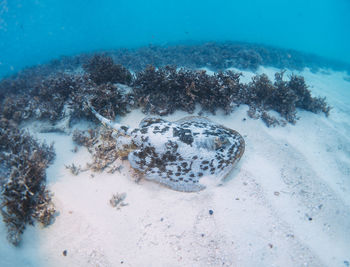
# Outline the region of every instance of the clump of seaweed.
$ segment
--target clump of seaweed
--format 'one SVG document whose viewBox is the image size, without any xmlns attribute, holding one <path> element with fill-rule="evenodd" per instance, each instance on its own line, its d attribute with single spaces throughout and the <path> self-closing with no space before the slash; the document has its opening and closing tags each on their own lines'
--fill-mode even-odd
<svg viewBox="0 0 350 267">
<path fill-rule="evenodd" d="M 14 120 L 18 123 L 27 119 L 31 118 L 51 121 L 53 123 L 63 118 L 65 114 L 65 106 L 69 105 L 71 92 L 79 90 L 82 87 L 87 87 L 88 80 L 77 75 L 61 73 L 56 73 L 40 79 L 33 78 L 35 82 L 28 82 L 31 86 L 21 93 L 15 93 L 16 87 L 8 88 L 8 93 L 4 95 L 4 99 L 0 108 L 1 113 L 5 118 Z M 14 86 L 19 82 L 26 84 L 22 81 L 24 77 L 20 76 L 13 81 Z"/>
<path fill-rule="evenodd" d="M 291 75 L 290 79 L 288 82 L 288 87 L 292 90 L 294 91 L 298 98 L 296 102 L 296 107 L 315 113 L 319 113 L 321 112 L 325 113 L 326 116 L 329 116 L 329 111 L 330 113 L 331 108 L 326 102 L 326 98 L 318 97 L 312 97 L 307 85 L 306 85 L 304 77 L 296 75 Z"/>
<path fill-rule="evenodd" d="M 34 224 L 35 220 L 47 226 L 52 220 L 55 210 L 51 198 L 51 194 L 46 189 L 45 183 L 46 181 L 46 175 L 45 171 L 48 166 L 53 160 L 55 156 L 53 145 L 40 144 L 28 133 L 16 127 L 5 118 L 1 118 L 0 123 L 0 157 L 1 161 L 0 168 L 2 170 L 0 178 L 1 184 L 1 207 L 0 211 L 8 231 L 8 241 L 17 246 L 20 243 L 22 234 L 27 224 Z"/>
<path fill-rule="evenodd" d="M 335 61 L 289 49 L 285 49 L 259 44 L 229 41 L 228 42 L 185 43 L 181 44 L 161 46 L 153 45 L 136 49 L 121 49 L 105 52 L 109 55 L 117 62 L 134 71 L 140 71 L 149 65 L 153 65 L 158 68 L 168 65 L 175 65 L 193 69 L 206 67 L 216 71 L 232 67 L 240 69 L 247 69 L 255 71 L 260 66 L 270 66 L 281 69 L 287 68 L 293 70 L 301 70 L 306 67 L 315 70 L 332 67 L 333 69 L 337 69 L 350 71 L 349 64 Z"/>
<path fill-rule="evenodd" d="M 101 84 L 109 82 L 114 83 L 130 84 L 132 80 L 132 76 L 128 69 L 125 68 L 121 65 L 114 63 L 112 58 L 108 56 L 104 55 L 96 55 L 91 58 L 89 62 L 83 65 L 84 70 L 89 73 L 92 80 L 97 84 Z"/>
<path fill-rule="evenodd" d="M 93 118 L 86 108 L 85 104 L 88 98 L 104 116 L 114 119 L 116 115 L 122 115 L 130 111 L 130 108 L 134 105 L 132 89 L 126 90 L 122 85 L 109 83 L 98 85 L 91 80 L 89 74 L 77 73 L 63 73 L 59 72 L 42 78 L 30 83 L 31 86 L 21 93 L 14 93 L 18 84 L 26 84 L 23 80 L 22 76 L 15 78 L 13 83 L 9 83 L 7 78 L 0 83 L 0 88 L 3 82 L 9 86 L 14 85 L 14 88 L 8 88 L 7 93 L 4 94 L 0 108 L 0 113 L 7 119 L 16 121 L 18 123 L 30 119 L 48 120 L 52 125 L 56 124 L 60 121 L 66 122 L 63 127 L 71 127 L 71 122 L 82 118 L 91 119 Z"/>
<path fill-rule="evenodd" d="M 161 115 L 166 115 L 172 113 L 176 110 L 180 109 L 188 112 L 193 113 L 195 109 L 195 104 L 201 104 L 203 109 L 214 113 L 219 107 L 223 109 L 229 114 L 232 110 L 234 101 L 237 101 L 243 85 L 239 81 L 240 74 L 229 71 L 223 72 L 213 75 L 208 75 L 205 70 L 195 71 L 182 68 L 177 70 L 175 66 L 168 66 L 157 69 L 152 66 L 148 66 L 145 70 L 137 73 L 134 83 L 134 92 L 137 103 L 143 107 L 143 112 Z"/>
<path fill-rule="evenodd" d="M 140 106 L 145 113 L 164 115 L 170 114 L 178 109 L 193 113 L 197 104 L 201 106 L 203 110 L 215 113 L 220 107 L 228 115 L 237 105 L 246 104 L 250 107 L 248 116 L 262 119 L 268 126 L 286 124 L 266 112 L 272 110 L 278 112 L 283 119 L 290 123 L 295 123 L 297 119 L 297 108 L 304 109 L 316 113 L 323 112 L 328 116 L 330 109 L 324 98 L 313 98 L 302 76 L 291 75 L 288 80 L 283 79 L 284 72 L 276 73 L 274 83 L 264 74 L 254 76 L 250 83 L 244 85 L 240 80 L 241 74 L 233 71 L 220 71 L 210 76 L 203 70 L 192 70 L 184 68 L 177 69 L 174 65 L 157 68 L 151 65 L 136 73 L 134 78 L 126 68 L 114 63 L 112 58 L 105 55 L 96 55 L 89 59 L 85 57 L 83 67 L 87 73 L 79 71 L 67 73 L 50 71 L 48 76 L 35 72 L 36 76 L 32 79 L 27 75 L 18 75 L 12 79 L 4 79 L 0 84 L 0 89 L 4 88 L 5 92 L 0 107 L 0 112 L 5 118 L 19 123 L 30 118 L 47 120 L 53 125 L 42 129 L 46 131 L 69 131 L 72 122 L 82 118 L 94 120 L 86 105 L 87 100 L 91 103 L 99 113 L 112 120 L 117 116 L 126 114 L 136 105 Z M 244 58 L 249 58 L 251 64 L 260 62 L 259 56 L 253 53 L 256 50 L 242 49 L 228 45 L 244 63 Z M 216 44 L 207 44 L 205 49 L 217 49 Z"/>
<path fill-rule="evenodd" d="M 72 175 L 76 176 L 81 172 L 86 170 L 84 169 L 82 169 L 80 165 L 78 166 L 73 163 L 70 165 L 65 165 L 66 169 L 70 170 L 71 174 L 74 174 Z"/>
<path fill-rule="evenodd" d="M 18 123 L 22 121 L 30 118 L 33 114 L 33 108 L 30 101 L 31 101 L 31 97 L 28 95 L 22 94 L 24 95 L 17 95 L 11 94 L 7 96 L 4 99 L 0 108 L 2 116 L 7 119 L 10 120 L 10 119 Z"/>
<path fill-rule="evenodd" d="M 326 102 L 324 98 L 318 98 L 312 97 L 303 77 L 292 74 L 289 80 L 283 80 L 284 70 L 275 74 L 275 82 L 270 81 L 268 77 L 264 74 L 254 76 L 246 88 L 245 98 L 244 103 L 250 106 L 250 109 L 248 115 L 253 118 L 262 118 L 267 126 L 285 124 L 285 122 L 281 121 L 279 123 L 277 119 L 269 115 L 266 111 L 273 110 L 279 113 L 281 117 L 290 123 L 295 124 L 297 119 L 297 108 L 304 109 L 316 113 L 323 112 L 327 117 L 331 108 Z"/>
<path fill-rule="evenodd" d="M 248 115 L 253 118 L 262 118 L 267 126 L 285 125 L 285 122 L 280 121 L 267 113 L 267 111 L 272 110 L 278 112 L 283 119 L 290 123 L 294 124 L 297 119 L 297 108 L 304 109 L 315 113 L 324 112 L 328 117 L 330 109 L 324 98 L 313 98 L 302 76 L 291 75 L 289 80 L 283 80 L 284 71 L 275 74 L 275 82 L 271 81 L 266 74 L 257 75 L 253 77 L 251 82 L 243 85 L 240 81 L 241 74 L 231 71 L 220 72 L 213 75 L 208 75 L 204 70 L 200 71 L 193 71 L 182 68 L 178 69 L 172 66 L 168 66 L 157 69 L 153 66 L 149 66 L 143 71 L 137 73 L 134 83 L 134 88 L 135 98 L 139 106 L 143 107 L 143 112 L 161 115 L 169 114 L 179 109 L 193 113 L 196 104 L 200 104 L 203 110 L 209 111 L 213 113 L 219 108 L 223 109 L 226 114 L 230 113 L 235 107 L 242 104 L 246 104 L 250 107 Z"/>
<path fill-rule="evenodd" d="M 97 110 L 104 116 L 110 119 L 114 119 L 118 115 L 124 115 L 129 112 L 131 108 L 134 104 L 134 98 L 132 93 L 128 93 L 122 88 L 118 85 L 109 83 L 101 85 L 92 88 L 88 93 L 90 101 L 95 108 Z"/>
<path fill-rule="evenodd" d="M 98 134 L 97 130 L 92 129 L 84 130 L 84 131 L 76 129 L 73 133 L 72 138 L 74 143 L 80 146 L 84 146 L 88 148 L 92 147 L 97 141 L 97 134 Z"/>
<path fill-rule="evenodd" d="M 188 112 L 193 113 L 195 106 L 195 95 L 190 91 L 194 84 L 194 80 L 192 76 L 192 72 L 184 69 L 178 70 L 173 66 L 165 66 L 167 67 L 157 69 L 152 66 L 148 66 L 144 71 L 138 72 L 134 84 L 134 92 L 137 103 L 142 106 L 144 112 L 149 113 L 164 115 L 172 113 L 179 108 Z"/>
<path fill-rule="evenodd" d="M 109 129 L 101 128 L 97 131 L 91 129 L 82 131 L 80 130 L 75 130 L 72 137 L 74 142 L 78 145 L 85 146 L 92 155 L 93 159 L 93 162 L 88 164 L 88 168 L 96 172 L 102 171 L 110 166 L 109 172 L 114 172 L 117 168 L 112 164 L 120 157 L 119 152 L 116 146 L 115 138 L 113 136 L 113 131 Z"/>
<path fill-rule="evenodd" d="M 112 207 L 117 209 L 118 210 L 122 207 L 129 205 L 123 201 L 125 200 L 125 199 L 127 195 L 124 191 L 124 193 L 116 193 L 112 195 L 112 197 L 109 202 Z"/>
</svg>

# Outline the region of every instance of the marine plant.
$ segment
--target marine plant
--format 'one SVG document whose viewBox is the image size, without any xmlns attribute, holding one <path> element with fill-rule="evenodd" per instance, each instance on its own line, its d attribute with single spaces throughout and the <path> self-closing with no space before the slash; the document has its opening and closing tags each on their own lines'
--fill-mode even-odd
<svg viewBox="0 0 350 267">
<path fill-rule="evenodd" d="M 112 58 L 102 55 L 96 55 L 84 66 L 89 73 L 65 73 L 59 72 L 43 78 L 40 73 L 41 80 L 34 77 L 35 82 L 23 82 L 24 76 L 17 76 L 11 84 L 7 78 L 0 83 L 0 87 L 13 85 L 12 90 L 8 89 L 4 96 L 0 110 L 4 117 L 19 122 L 30 118 L 45 119 L 54 123 L 65 118 L 69 123 L 73 120 L 81 118 L 93 119 L 86 109 L 85 103 L 88 98 L 99 113 L 110 119 L 128 112 L 136 105 L 142 108 L 145 113 L 164 115 L 170 114 L 179 109 L 193 113 L 197 104 L 201 106 L 202 110 L 214 113 L 220 108 L 227 114 L 233 111 L 235 107 L 244 104 L 249 106 L 248 116 L 256 118 L 261 118 L 268 126 L 289 123 L 295 123 L 297 119 L 297 108 L 306 110 L 316 113 L 322 112 L 328 116 L 330 109 L 325 99 L 312 97 L 303 77 L 293 74 L 285 80 L 283 71 L 275 74 L 275 81 L 271 81 L 265 74 L 255 75 L 250 82 L 245 84 L 240 81 L 241 74 L 230 70 L 226 71 L 220 71 L 212 75 L 207 74 L 205 70 L 193 70 L 185 68 L 178 69 L 174 66 L 166 66 L 158 68 L 149 66 L 133 75 L 123 67 L 114 64 Z M 17 88 L 18 84 L 30 84 L 27 92 L 23 89 L 19 92 L 13 93 Z M 285 122 L 278 120 L 268 113 L 271 109 L 278 112 Z M 129 87 L 116 82 L 129 83 Z"/>
<path fill-rule="evenodd" d="M 324 98 L 313 98 L 302 76 L 291 75 L 289 80 L 283 80 L 284 71 L 275 74 L 275 81 L 273 82 L 264 74 L 254 76 L 249 84 L 242 84 L 240 81 L 241 74 L 231 71 L 220 72 L 213 75 L 208 75 L 204 70 L 198 71 L 189 70 L 182 68 L 178 69 L 168 66 L 156 69 L 155 67 L 150 66 L 143 71 L 137 73 L 134 83 L 134 91 L 137 102 L 142 107 L 145 112 L 161 115 L 165 115 L 173 112 L 178 109 L 193 113 L 197 103 L 201 105 L 202 109 L 214 113 L 218 108 L 222 108 L 228 114 L 238 105 L 245 104 L 249 106 L 249 110 L 248 115 L 253 118 L 264 118 L 264 122 L 269 126 L 279 124 L 277 119 L 267 113 L 270 109 L 278 112 L 287 122 L 295 124 L 297 118 L 297 108 L 304 109 L 316 113 L 323 112 L 328 117 L 330 109 Z M 282 125 L 286 123 L 280 121 Z"/>
<path fill-rule="evenodd" d="M 0 200 L 1 201 L 0 210 L 4 222 L 7 227 L 7 237 L 10 243 L 18 246 L 21 240 L 21 236 L 28 224 L 32 225 L 36 220 L 45 226 L 52 221 L 55 211 L 51 198 L 51 194 L 46 188 L 46 169 L 53 160 L 55 156 L 53 145 L 39 144 L 30 134 L 25 131 L 20 129 L 4 118 L 0 119 L 0 157 L 1 161 L 0 168 L 0 187 L 1 191 Z"/>
<path fill-rule="evenodd" d="M 83 65 L 85 71 L 90 74 L 90 78 L 97 84 L 107 83 L 105 82 L 117 83 L 130 84 L 131 80 L 132 80 L 132 76 L 128 69 L 124 68 L 121 64 L 115 64 L 112 58 L 107 56 L 101 55 L 94 55 L 87 63 Z"/>
</svg>

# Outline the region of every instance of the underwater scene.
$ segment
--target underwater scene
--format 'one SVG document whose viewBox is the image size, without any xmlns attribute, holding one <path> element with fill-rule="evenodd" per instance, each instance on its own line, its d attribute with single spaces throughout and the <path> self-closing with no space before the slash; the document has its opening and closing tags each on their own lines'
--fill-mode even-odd
<svg viewBox="0 0 350 267">
<path fill-rule="evenodd" d="M 346 0 L 301 1 L 253 0 L 134 1 L 118 0 L 65 1 L 45 0 L 0 0 L 0 266 L 249 266 L 350 266 L 350 18 L 350 2 Z"/>
</svg>

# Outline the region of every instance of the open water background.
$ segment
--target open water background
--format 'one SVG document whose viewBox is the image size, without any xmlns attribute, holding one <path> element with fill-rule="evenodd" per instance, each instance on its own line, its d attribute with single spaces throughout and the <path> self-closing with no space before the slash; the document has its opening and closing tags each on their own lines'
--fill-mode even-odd
<svg viewBox="0 0 350 267">
<path fill-rule="evenodd" d="M 244 0 L 217 0 L 213 1 L 205 0 L 135 0 L 8 0 L 0 0 L 0 77 L 17 71 L 24 67 L 45 62 L 63 55 L 71 55 L 83 52 L 124 47 L 130 48 L 152 44 L 159 45 L 189 41 L 244 41 L 266 44 L 284 48 L 290 48 L 350 63 L 350 1 L 346 0 Z"/>
</svg>

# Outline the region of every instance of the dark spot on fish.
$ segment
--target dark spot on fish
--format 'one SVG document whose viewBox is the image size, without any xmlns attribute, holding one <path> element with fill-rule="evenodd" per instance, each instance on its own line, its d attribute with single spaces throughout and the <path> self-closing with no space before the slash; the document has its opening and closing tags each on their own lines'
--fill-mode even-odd
<svg viewBox="0 0 350 267">
<path fill-rule="evenodd" d="M 144 137 L 146 136 L 141 136 L 142 143 L 143 142 L 148 142 L 149 138 L 148 136 Z M 135 137 L 136 137 L 136 136 L 135 135 Z"/>
<path fill-rule="evenodd" d="M 191 130 L 177 127 L 174 127 L 173 130 L 173 137 L 178 137 L 180 140 L 181 141 L 189 145 L 191 145 L 192 144 L 194 140 L 192 135 Z"/>
<path fill-rule="evenodd" d="M 171 127 L 166 126 L 165 127 L 161 129 L 160 133 L 164 133 L 168 131 L 170 128 Z"/>
<path fill-rule="evenodd" d="M 129 128 L 129 127 L 123 125 L 123 126 L 120 127 L 122 130 L 126 132 Z"/>
</svg>

